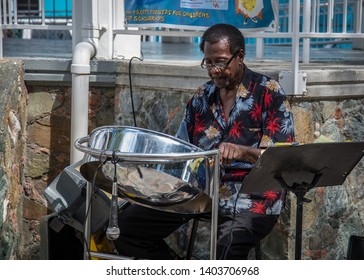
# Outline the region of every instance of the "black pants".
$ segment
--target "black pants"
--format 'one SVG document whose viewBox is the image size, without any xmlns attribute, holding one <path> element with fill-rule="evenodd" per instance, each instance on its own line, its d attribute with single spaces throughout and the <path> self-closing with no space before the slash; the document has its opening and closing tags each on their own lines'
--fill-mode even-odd
<svg viewBox="0 0 364 280">
<path fill-rule="evenodd" d="M 120 237 L 114 241 L 115 246 L 119 254 L 126 256 L 134 257 L 138 259 L 157 259 L 161 260 L 174 259 L 175 256 L 163 239 L 167 237 L 185 223 L 196 216 L 190 215 L 183 215 L 172 213 L 164 212 L 136 205 L 129 205 L 119 216 Z M 262 215 L 249 212 L 245 212 L 240 214 L 236 214 L 234 218 L 230 216 L 225 216 L 219 217 L 217 230 L 218 234 L 217 249 L 217 259 L 247 259 L 250 249 L 254 247 L 255 243 L 259 240 L 263 239 L 273 228 L 277 220 L 278 216 L 274 215 Z"/>
</svg>

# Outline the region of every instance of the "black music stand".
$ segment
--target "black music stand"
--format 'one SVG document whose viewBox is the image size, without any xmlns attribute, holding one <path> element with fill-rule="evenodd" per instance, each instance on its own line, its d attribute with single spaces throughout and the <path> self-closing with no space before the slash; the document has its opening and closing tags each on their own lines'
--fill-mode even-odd
<svg viewBox="0 0 364 280">
<path fill-rule="evenodd" d="M 287 190 L 295 194 L 297 199 L 296 222 L 295 260 L 301 259 L 302 235 L 302 225 L 303 203 L 311 201 L 304 197 L 309 190 L 317 186 L 329 186 L 342 185 L 349 174 L 364 155 L 364 142 L 331 142 L 329 143 L 321 143 L 305 144 L 301 145 L 291 144 L 287 146 L 281 146 L 269 147 L 258 160 L 249 175 L 243 187 L 243 193 L 256 192 L 262 192 L 270 190 L 277 191 Z"/>
</svg>

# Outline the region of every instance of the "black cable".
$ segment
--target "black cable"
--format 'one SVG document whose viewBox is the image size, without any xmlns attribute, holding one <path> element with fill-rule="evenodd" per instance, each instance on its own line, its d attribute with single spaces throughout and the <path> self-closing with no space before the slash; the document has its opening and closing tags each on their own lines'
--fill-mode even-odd
<svg viewBox="0 0 364 280">
<path fill-rule="evenodd" d="M 134 122 L 134 126 L 137 127 L 135 111 L 134 105 L 133 94 L 132 85 L 131 74 L 131 70 L 132 60 L 134 59 L 138 59 L 139 61 L 143 61 L 144 57 L 143 58 L 143 54 L 141 51 L 141 58 L 137 57 L 132 57 L 129 62 L 129 77 L 130 95 L 132 107 L 133 118 Z"/>
</svg>

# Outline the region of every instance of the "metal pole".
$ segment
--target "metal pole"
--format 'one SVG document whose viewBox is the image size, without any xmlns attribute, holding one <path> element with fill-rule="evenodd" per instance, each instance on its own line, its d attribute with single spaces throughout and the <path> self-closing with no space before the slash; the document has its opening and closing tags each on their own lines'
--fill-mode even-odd
<svg viewBox="0 0 364 280">
<path fill-rule="evenodd" d="M 331 33 L 332 32 L 333 16 L 334 6 L 334 2 L 333 0 L 329 0 L 328 12 L 327 25 L 327 33 Z"/>
<path fill-rule="evenodd" d="M 262 38 L 256 38 L 256 59 L 262 59 L 264 56 L 264 39 Z"/>
<path fill-rule="evenodd" d="M 86 212 L 84 230 L 84 258 L 85 260 L 89 259 L 90 246 L 91 236 L 91 223 L 92 207 L 91 203 L 92 199 L 92 184 L 89 182 L 87 182 L 86 191 L 86 198 L 85 203 L 86 207 Z"/>
<path fill-rule="evenodd" d="M 317 1 L 319 0 L 316 0 L 317 5 L 316 6 L 316 25 L 315 25 L 316 27 L 315 32 L 318 32 L 316 33 L 320 32 L 320 2 Z"/>
<path fill-rule="evenodd" d="M 219 200 L 219 191 L 220 163 L 220 155 L 218 151 L 217 150 L 217 154 L 213 157 L 214 163 L 214 171 L 213 186 L 211 190 L 209 190 L 213 192 L 211 194 L 212 202 L 211 223 L 211 233 L 210 254 L 210 259 L 212 260 L 216 260 L 216 256 L 217 236 L 218 212 Z"/>
<path fill-rule="evenodd" d="M 40 1 L 41 9 L 40 7 L 41 11 L 41 24 L 44 25 L 46 24 L 45 19 L 45 7 L 44 0 L 42 0 Z"/>
<path fill-rule="evenodd" d="M 296 229 L 295 248 L 295 260 L 299 260 L 301 259 L 302 245 L 302 230 L 303 214 L 303 210 L 304 196 L 305 192 L 301 191 L 295 192 L 295 194 L 297 199 L 296 214 Z"/>
<path fill-rule="evenodd" d="M 293 86 L 293 95 L 298 94 L 298 83 L 299 61 L 299 41 L 300 37 L 299 33 L 300 11 L 300 1 L 293 1 L 293 12 L 291 17 L 292 21 L 292 64 Z"/>
<path fill-rule="evenodd" d="M 0 33 L 1 31 L 0 36 L 0 58 L 3 58 L 3 36 L 2 21 L 2 11 L 1 2 L 0 4 Z"/>
<path fill-rule="evenodd" d="M 303 32 L 310 32 L 310 28 L 311 8 L 311 0 L 304 0 L 303 13 Z M 303 38 L 303 53 L 302 55 L 303 59 L 303 63 L 309 63 L 310 55 L 310 38 Z"/>
<path fill-rule="evenodd" d="M 4 0 L 2 1 L 3 7 L 3 22 L 5 25 L 8 24 L 7 9 L 6 0 Z"/>
<path fill-rule="evenodd" d="M 347 33 L 347 20 L 348 4 L 348 0 L 344 0 L 343 5 L 343 24 L 342 22 L 343 28 L 342 33 Z"/>
<path fill-rule="evenodd" d="M 12 1 L 10 0 L 8 0 L 8 9 L 9 23 L 12 24 L 13 22 L 12 7 Z M 28 10 L 30 16 L 30 5 L 28 2 Z M 28 18 L 30 18 L 29 16 Z"/>
<path fill-rule="evenodd" d="M 356 23 L 356 28 L 355 33 L 361 33 L 362 27 L 362 19 L 363 1 L 357 1 L 356 8 L 357 6 L 357 12 L 355 21 Z"/>
<path fill-rule="evenodd" d="M 310 32 L 315 32 L 316 25 L 316 21 L 317 7 L 317 0 L 314 0 L 312 4 L 312 8 L 311 23 L 311 28 Z"/>
<path fill-rule="evenodd" d="M 18 24 L 18 15 L 17 4 L 17 0 L 14 0 L 13 4 L 14 6 L 13 5 L 13 10 L 14 16 L 13 14 L 14 20 L 14 24 Z"/>
</svg>

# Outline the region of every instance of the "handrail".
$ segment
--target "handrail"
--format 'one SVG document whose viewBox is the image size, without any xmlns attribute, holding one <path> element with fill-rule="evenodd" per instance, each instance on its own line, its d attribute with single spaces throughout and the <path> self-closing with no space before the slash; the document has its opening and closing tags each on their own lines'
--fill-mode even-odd
<svg viewBox="0 0 364 280">
<path fill-rule="evenodd" d="M 199 37 L 203 35 L 203 31 L 168 31 L 158 30 L 142 29 L 136 30 L 120 29 L 113 30 L 113 34 L 136 35 L 151 35 L 158 36 L 181 37 Z M 302 38 L 360 38 L 364 38 L 364 33 L 350 33 L 328 32 L 323 33 L 309 32 L 299 32 L 299 37 Z M 244 37 L 247 38 L 292 38 L 294 33 L 290 32 L 284 32 L 270 33 L 260 32 L 244 31 Z"/>
<path fill-rule="evenodd" d="M 335 36 L 335 38 L 363 38 L 364 34 L 361 29 L 361 24 L 363 9 L 362 4 L 363 0 L 344 0 L 338 1 L 328 0 L 324 1 L 316 0 L 304 0 L 300 4 L 300 10 L 303 10 L 301 6 L 309 5 L 309 12 L 304 14 L 302 22 L 308 16 L 307 20 L 310 22 L 310 32 L 300 32 L 300 38 L 319 38 Z M 55 30 L 62 28 L 67 29 L 71 29 L 71 17 L 67 20 L 59 21 L 63 17 L 56 17 L 58 22 L 52 22 L 53 17 L 45 17 L 45 9 L 44 0 L 40 0 L 39 15 L 35 17 L 25 17 L 23 18 L 34 22 L 34 24 L 21 23 L 22 19 L 19 15 L 22 12 L 17 9 L 17 0 L 0 0 L 0 12 L 1 16 L 0 29 L 52 29 L 54 25 Z M 201 35 L 203 31 L 194 31 L 192 26 L 190 30 L 185 29 L 177 30 L 170 30 L 166 28 L 165 30 L 160 30 L 153 28 L 144 28 L 128 30 L 127 28 L 113 28 L 113 34 L 128 34 L 143 35 L 197 37 Z M 267 32 L 243 31 L 247 38 L 288 38 L 292 37 L 292 33 L 289 27 L 285 27 L 285 29 L 275 33 Z M 280 15 L 280 19 L 283 19 L 292 17 L 291 12 L 292 0 L 285 0 L 290 2 L 288 6 L 285 1 L 279 5 L 283 15 Z M 333 25 L 334 17 L 338 15 L 342 15 L 342 32 L 333 32 L 334 24 Z M 351 32 L 347 32 L 348 24 L 348 7 L 351 7 L 353 16 L 357 18 Z M 322 24 L 316 19 L 320 16 L 324 17 L 327 16 L 326 24 Z M 317 26 L 321 26 L 324 31 L 318 31 Z M 340 25 L 336 19 L 336 26 Z M 335 13 L 335 7 L 339 10 Z M 50 24 L 52 27 L 46 27 Z M 8 6 L 11 2 L 11 7 Z"/>
<path fill-rule="evenodd" d="M 312 39 L 333 38 L 364 39 L 364 34 L 361 29 L 363 9 L 363 0 L 343 0 L 339 1 L 327 0 L 305 0 L 301 1 L 285 0 L 281 0 L 279 6 L 280 11 L 279 20 L 281 23 L 278 32 L 243 31 L 246 38 L 256 38 L 284 40 L 287 43 L 291 43 L 293 36 L 298 36 L 298 39 Z M 52 30 L 72 30 L 72 20 L 60 17 L 54 18 L 45 16 L 45 0 L 40 0 L 37 16 L 30 18 L 22 18 L 18 16 L 22 13 L 17 8 L 17 0 L 0 0 L 0 29 L 4 30 L 9 29 Z M 192 26 L 190 30 L 185 29 L 177 30 L 175 29 L 171 30 L 167 28 L 163 30 L 156 28 L 142 28 L 136 29 L 120 28 L 121 24 L 116 24 L 117 19 L 113 20 L 113 34 L 161 36 L 178 37 L 201 37 L 203 30 L 195 31 Z M 298 3 L 300 10 L 300 25 L 304 26 L 303 30 L 297 34 L 292 29 L 292 22 L 296 21 L 296 18 L 292 16 L 292 7 Z M 349 25 L 348 12 L 352 14 L 354 18 Z M 290 24 L 286 25 L 286 19 L 288 19 Z M 115 17 L 120 13 L 115 11 Z M 342 15 L 342 20 L 336 19 Z M 310 47 L 309 43 L 306 48 Z"/>
<path fill-rule="evenodd" d="M 51 24 L 53 25 L 48 25 L 26 24 L 7 24 L 2 27 L 2 29 L 21 29 L 40 30 L 72 30 L 72 26 L 70 25 L 57 25 Z"/>
<path fill-rule="evenodd" d="M 47 29 L 52 30 L 51 26 L 55 26 L 54 30 L 60 30 L 60 24 L 65 31 L 73 27 L 69 25 L 71 18 L 71 14 L 69 17 L 65 16 L 56 16 L 58 17 L 50 16 L 46 16 L 45 4 L 45 0 L 40 0 L 38 5 L 38 9 L 34 10 L 29 9 L 25 11 L 18 8 L 18 0 L 0 0 L 0 29 Z M 72 10 L 63 10 L 67 13 Z M 65 6 L 68 0 L 64 0 Z"/>
</svg>

